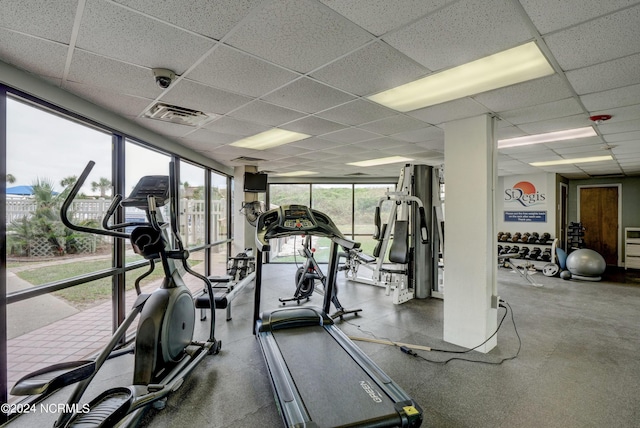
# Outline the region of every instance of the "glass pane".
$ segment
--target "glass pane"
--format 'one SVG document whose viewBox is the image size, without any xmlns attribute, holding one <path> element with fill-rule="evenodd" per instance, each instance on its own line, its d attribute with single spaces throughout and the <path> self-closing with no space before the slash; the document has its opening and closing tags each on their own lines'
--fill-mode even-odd
<svg viewBox="0 0 640 428">
<path fill-rule="evenodd" d="M 373 236 L 375 229 L 374 217 L 376 207 L 380 199 L 384 197 L 386 192 L 395 188 L 395 184 L 356 184 L 354 187 L 354 234 L 366 234 Z M 384 203 L 382 207 L 381 216 L 381 223 L 387 223 L 389 214 L 391 207 L 391 203 Z"/>
<path fill-rule="evenodd" d="M 125 193 L 124 197 L 127 197 L 142 177 L 149 175 L 169 175 L 169 165 L 171 158 L 167 155 L 149 149 L 127 140 L 125 148 L 125 156 L 126 160 L 125 171 Z M 127 222 L 143 222 L 147 221 L 146 215 L 143 210 L 133 207 L 125 207 L 125 218 Z M 135 254 L 129 244 L 127 244 L 127 264 L 134 261 L 143 260 L 142 256 Z M 169 204 L 166 204 L 158 210 L 165 221 L 169 221 Z"/>
<path fill-rule="evenodd" d="M 346 237 L 350 238 L 352 234 L 352 185 L 348 184 L 314 184 L 312 187 L 312 208 L 327 214 Z"/>
<path fill-rule="evenodd" d="M 222 276 L 226 275 L 227 271 L 227 263 L 228 259 L 227 246 L 226 244 L 222 244 L 214 246 L 210 249 L 210 275 L 215 276 Z"/>
<path fill-rule="evenodd" d="M 298 204 L 308 206 L 310 205 L 310 188 L 309 184 L 271 184 L 269 187 L 269 195 L 270 209 L 282 205 Z"/>
<path fill-rule="evenodd" d="M 227 225 L 228 221 L 227 192 L 227 177 L 213 172 L 211 174 L 211 198 L 210 202 L 211 206 L 211 224 L 210 228 L 211 232 L 210 242 L 217 242 L 228 238 L 228 234 Z"/>
<path fill-rule="evenodd" d="M 183 161 L 180 161 L 180 168 L 179 191 L 180 194 L 179 207 L 179 223 L 180 235 L 186 249 L 204 245 L 205 243 L 205 203 L 204 198 L 205 182 L 205 169 Z"/>
<path fill-rule="evenodd" d="M 111 266 L 112 246 L 109 238 L 73 231 L 65 227 L 60 220 L 59 210 L 70 189 L 90 160 L 98 161 L 69 211 L 69 217 L 76 223 L 87 225 L 98 225 L 110 203 L 111 181 L 111 135 L 12 98 L 7 98 L 7 172 L 12 176 L 7 186 L 6 199 L 7 233 L 7 254 L 9 271 L 17 274 L 19 284 L 9 284 L 9 291 L 82 275 Z M 91 264 L 80 261 L 91 260 Z"/>
</svg>

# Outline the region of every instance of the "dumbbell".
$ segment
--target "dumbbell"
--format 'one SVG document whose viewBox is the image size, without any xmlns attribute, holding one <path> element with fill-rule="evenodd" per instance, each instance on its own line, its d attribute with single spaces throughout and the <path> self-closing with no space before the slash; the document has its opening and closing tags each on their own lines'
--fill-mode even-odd
<svg viewBox="0 0 640 428">
<path fill-rule="evenodd" d="M 523 234 L 520 240 L 520 242 L 527 243 L 531 234 L 528 232 L 527 232 Z"/>
<path fill-rule="evenodd" d="M 533 232 L 529 238 L 528 241 L 528 243 L 536 243 L 539 237 L 539 234 L 537 232 Z"/>
<path fill-rule="evenodd" d="M 512 236 L 511 241 L 515 243 L 515 242 L 519 242 L 521 237 L 521 233 L 519 232 L 517 232 Z"/>
</svg>

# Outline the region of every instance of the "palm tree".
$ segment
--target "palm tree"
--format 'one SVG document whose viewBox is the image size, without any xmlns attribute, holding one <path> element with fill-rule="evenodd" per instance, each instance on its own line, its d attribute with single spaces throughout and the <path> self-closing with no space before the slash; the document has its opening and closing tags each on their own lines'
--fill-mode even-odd
<svg viewBox="0 0 640 428">
<path fill-rule="evenodd" d="M 92 189 L 92 191 L 100 190 L 100 197 L 105 199 L 107 191 L 110 191 L 112 187 L 112 184 L 110 180 L 104 177 L 101 177 L 99 181 L 95 183 L 95 181 L 91 183 Z"/>
<path fill-rule="evenodd" d="M 15 183 L 16 179 L 12 174 L 6 174 L 5 181 L 11 184 L 14 183 Z"/>
<path fill-rule="evenodd" d="M 64 188 L 66 188 L 72 186 L 76 183 L 77 179 L 77 176 L 69 176 L 64 178 L 60 181 L 60 185 Z"/>
</svg>

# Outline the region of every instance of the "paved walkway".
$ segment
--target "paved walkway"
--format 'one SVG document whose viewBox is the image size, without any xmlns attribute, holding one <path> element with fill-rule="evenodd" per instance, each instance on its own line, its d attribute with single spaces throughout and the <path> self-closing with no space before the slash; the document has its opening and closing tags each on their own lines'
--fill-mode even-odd
<svg viewBox="0 0 640 428">
<path fill-rule="evenodd" d="M 112 305 L 111 301 L 80 311 L 52 295 L 45 295 L 8 305 L 8 328 L 10 332 L 8 343 L 8 390 L 19 379 L 25 375 L 41 368 L 57 363 L 87 358 L 95 354 L 111 338 L 112 312 Z M 13 272 L 7 272 L 8 291 L 12 291 L 33 286 L 29 283 L 20 279 Z M 184 280 L 193 293 L 202 290 L 202 281 L 190 276 Z M 127 307 L 135 301 L 136 294 L 134 289 L 126 293 Z M 142 288 L 142 292 L 150 292 L 157 288 L 161 279 Z M 135 321 L 130 330 L 134 330 L 137 324 Z"/>
</svg>

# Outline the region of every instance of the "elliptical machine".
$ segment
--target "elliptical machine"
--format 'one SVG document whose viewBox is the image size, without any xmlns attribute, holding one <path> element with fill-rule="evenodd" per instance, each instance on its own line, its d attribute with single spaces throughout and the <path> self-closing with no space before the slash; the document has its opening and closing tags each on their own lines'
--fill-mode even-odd
<svg viewBox="0 0 640 428">
<path fill-rule="evenodd" d="M 53 427 L 101 427 L 122 426 L 131 427 L 137 425 L 146 410 L 154 403 L 159 403 L 181 386 L 184 380 L 205 357 L 219 352 L 222 343 L 214 339 L 215 323 L 215 309 L 210 305 L 209 338 L 203 342 L 194 342 L 195 308 L 192 295 L 184 282 L 176 261 L 180 261 L 183 269 L 203 281 L 213 303 L 213 289 L 207 278 L 191 270 L 187 262 L 189 254 L 184 248 L 178 232 L 175 205 L 170 205 L 170 224 L 163 222 L 158 208 L 168 203 L 171 197 L 177 195 L 173 161 L 170 168 L 171 176 L 145 176 L 138 183 L 128 198 L 124 199 L 119 194 L 115 197 L 102 222 L 103 229 L 81 226 L 72 223 L 67 216 L 70 205 L 85 181 L 95 163 L 91 160 L 67 197 L 61 209 L 61 219 L 68 228 L 77 231 L 130 239 L 134 251 L 150 261 L 150 270 L 141 276 L 147 276 L 155 267 L 154 260 L 160 259 L 165 277 L 159 288 L 149 294 L 140 293 L 139 277 L 135 284 L 138 296 L 129 314 L 115 332 L 109 342 L 95 359 L 56 364 L 30 374 L 17 381 L 10 394 L 15 395 L 39 395 L 36 403 L 64 387 L 77 383 L 69 398 L 64 412 L 60 414 Z M 85 406 L 80 406 L 79 402 L 96 374 L 122 340 L 138 314 L 140 314 L 134 345 L 134 364 L 133 379 L 130 386 L 112 388 L 100 394 Z M 140 208 L 146 212 L 147 222 L 108 224 L 119 206 Z M 132 231 L 128 233 L 121 231 L 131 227 Z"/>
</svg>

